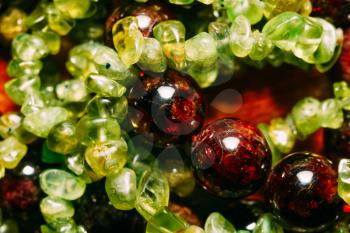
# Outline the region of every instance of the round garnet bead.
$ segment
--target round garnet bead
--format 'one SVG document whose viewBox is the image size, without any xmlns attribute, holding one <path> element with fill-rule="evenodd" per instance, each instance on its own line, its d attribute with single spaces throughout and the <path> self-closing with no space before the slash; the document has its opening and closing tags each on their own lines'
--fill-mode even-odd
<svg viewBox="0 0 350 233">
<path fill-rule="evenodd" d="M 258 129 L 251 123 L 237 119 L 223 119 L 214 122 L 205 127 L 198 135 L 193 138 L 192 149 L 192 163 L 197 178 L 204 188 L 218 196 L 228 198 L 238 198 L 250 195 L 258 190 L 264 183 L 271 166 L 271 154 L 266 141 Z"/>
<path fill-rule="evenodd" d="M 294 231 L 298 232 L 317 231 L 321 230 L 337 219 L 339 213 L 341 209 L 341 202 L 337 194 L 337 173 L 333 168 L 331 162 L 324 157 L 315 154 L 304 152 L 297 152 L 286 157 L 279 162 L 273 169 L 268 178 L 266 189 L 266 198 L 271 208 L 272 212 L 285 228 Z"/>
<path fill-rule="evenodd" d="M 149 74 L 141 73 L 140 78 L 129 91 L 127 95 L 129 106 L 128 115 L 126 125 L 135 133 L 143 135 L 156 146 L 163 146 L 168 143 L 178 143 L 183 141 L 200 130 L 204 119 L 204 104 L 202 94 L 200 89 L 190 76 L 169 69 L 163 74 Z"/>
</svg>

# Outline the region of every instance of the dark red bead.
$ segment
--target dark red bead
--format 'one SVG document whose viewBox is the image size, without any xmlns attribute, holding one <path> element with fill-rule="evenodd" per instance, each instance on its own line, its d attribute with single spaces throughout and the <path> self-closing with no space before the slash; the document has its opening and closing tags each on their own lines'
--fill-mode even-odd
<svg viewBox="0 0 350 233">
<path fill-rule="evenodd" d="M 200 89 L 190 76 L 178 72 L 173 70 L 168 70 L 163 74 L 149 74 L 143 73 L 140 76 L 140 81 L 136 82 L 127 95 L 129 103 L 129 112 L 126 120 L 131 130 L 135 133 L 145 135 L 147 139 L 157 146 L 163 146 L 168 143 L 176 143 L 181 142 L 187 139 L 192 135 L 199 132 L 204 120 L 204 104 L 202 94 Z"/>
<path fill-rule="evenodd" d="M 266 198 L 271 208 L 272 212 L 284 227 L 287 229 L 299 232 L 316 231 L 322 230 L 338 218 L 338 214 L 341 210 L 342 204 L 337 194 L 337 173 L 333 168 L 331 162 L 322 156 L 306 152 L 297 152 L 286 157 L 279 162 L 273 169 L 269 176 L 266 187 Z"/>
<path fill-rule="evenodd" d="M 250 195 L 258 190 L 264 183 L 271 166 L 271 154 L 266 141 L 258 129 L 251 123 L 237 119 L 223 119 L 214 122 L 205 127 L 199 134 L 193 138 L 192 149 L 192 162 L 197 178 L 204 188 L 218 196 L 228 198 L 238 198 Z"/>
<path fill-rule="evenodd" d="M 143 34 L 143 36 L 148 37 L 152 36 L 153 27 L 160 22 L 166 20 L 175 19 L 175 16 L 165 4 L 160 1 L 150 1 L 143 4 L 126 2 L 128 3 L 126 4 L 119 3 L 117 7 L 114 11 L 108 18 L 105 24 L 105 41 L 108 46 L 113 46 L 112 31 L 113 25 L 120 19 L 129 16 L 133 16 L 137 17 L 139 22 L 143 22 L 139 29 Z"/>
</svg>

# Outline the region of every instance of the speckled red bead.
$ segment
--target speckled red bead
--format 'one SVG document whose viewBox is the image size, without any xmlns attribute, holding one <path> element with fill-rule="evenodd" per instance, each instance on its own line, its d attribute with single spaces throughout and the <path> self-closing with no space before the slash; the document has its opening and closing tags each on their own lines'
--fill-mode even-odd
<svg viewBox="0 0 350 233">
<path fill-rule="evenodd" d="M 272 212 L 285 228 L 291 230 L 298 232 L 310 232 L 322 230 L 335 220 L 336 220 L 341 209 L 341 202 L 337 194 L 337 173 L 333 168 L 331 162 L 324 157 L 315 154 L 304 152 L 297 152 L 286 157 L 275 166 L 269 176 L 266 187 L 266 198 L 271 208 Z"/>
<path fill-rule="evenodd" d="M 198 135 L 193 138 L 192 149 L 191 153 L 193 168 L 198 179 L 202 186 L 210 192 L 218 196 L 226 198 L 238 198 L 250 195 L 258 190 L 264 183 L 271 166 L 271 154 L 266 141 L 258 129 L 251 123 L 237 119 L 223 119 L 214 122 L 205 127 Z"/>
</svg>

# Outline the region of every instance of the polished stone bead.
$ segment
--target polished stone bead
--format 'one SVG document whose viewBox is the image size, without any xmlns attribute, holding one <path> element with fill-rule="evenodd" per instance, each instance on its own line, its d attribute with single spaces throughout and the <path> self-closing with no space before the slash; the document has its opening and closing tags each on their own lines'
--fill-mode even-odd
<svg viewBox="0 0 350 233">
<path fill-rule="evenodd" d="M 344 121 L 342 108 L 339 101 L 334 99 L 327 99 L 322 102 L 321 103 L 319 116 L 320 120 L 321 127 L 334 129 L 338 129 L 342 126 L 343 122 Z"/>
<path fill-rule="evenodd" d="M 50 223 L 55 221 L 61 218 L 69 218 L 73 217 L 74 213 L 74 209 L 73 204 L 63 199 L 56 197 L 46 197 L 40 201 L 40 210 L 46 222 Z"/>
<path fill-rule="evenodd" d="M 91 4 L 91 0 L 53 0 L 55 7 L 69 17 L 74 19 L 79 18 L 84 18 L 88 12 L 90 8 Z"/>
<path fill-rule="evenodd" d="M 232 1 L 232 3 L 226 10 L 228 17 L 230 20 L 234 20 L 237 16 L 241 15 L 247 18 L 252 25 L 258 23 L 263 17 L 263 12 L 264 6 L 262 2 L 258 0 L 241 0 L 239 1 Z"/>
<path fill-rule="evenodd" d="M 46 138 L 48 135 L 50 131 L 55 125 L 68 119 L 69 117 L 69 112 L 65 109 L 61 107 L 46 107 L 48 108 L 39 109 L 41 110 L 29 114 L 24 118 L 23 125 L 24 129 L 25 129 L 30 132 L 39 137 L 41 137 Z"/>
<path fill-rule="evenodd" d="M 206 233 L 236 233 L 236 230 L 234 226 L 226 219 L 220 214 L 216 212 L 214 212 L 209 215 L 205 223 L 205 228 L 204 228 Z"/>
<path fill-rule="evenodd" d="M 281 118 L 276 118 L 271 121 L 271 122 L 268 129 L 268 133 L 272 141 L 274 146 L 277 147 L 278 151 L 284 153 L 289 153 L 293 148 L 295 144 L 296 140 L 296 135 L 295 135 L 293 130 L 286 120 L 285 120 Z"/>
<path fill-rule="evenodd" d="M 238 57 L 244 57 L 248 55 L 251 51 L 254 43 L 254 40 L 252 36 L 251 27 L 249 22 L 248 19 L 243 16 L 239 15 L 241 16 L 236 17 L 233 22 L 230 29 L 230 47 L 234 55 Z"/>
<path fill-rule="evenodd" d="M 135 205 L 137 188 L 136 179 L 136 175 L 134 171 L 128 168 L 124 168 L 118 173 L 115 172 L 107 176 L 105 183 L 105 188 L 110 201 L 115 208 L 121 210 L 129 210 L 133 209 Z"/>
<path fill-rule="evenodd" d="M 160 172 L 156 171 L 146 171 L 141 178 L 139 182 L 135 206 L 138 212 L 147 220 L 151 219 L 157 212 L 168 205 L 169 201 L 170 192 L 169 187 L 167 180 Z"/>
<path fill-rule="evenodd" d="M 153 217 L 148 220 L 148 224 L 152 226 L 154 230 L 153 231 L 153 232 L 157 232 L 157 231 L 162 233 L 169 232 L 183 232 L 188 226 L 188 225 L 184 220 L 173 213 L 167 208 L 163 207 L 155 213 Z"/>
<path fill-rule="evenodd" d="M 63 170 L 55 169 L 48 169 L 40 174 L 40 186 L 43 191 L 47 194 L 51 196 L 61 198 L 67 200 L 75 200 L 79 198 L 84 194 L 86 186 L 85 182 L 80 178 L 73 175 Z"/>
<path fill-rule="evenodd" d="M 87 116 L 83 116 L 80 120 L 76 126 L 76 135 L 80 143 L 87 146 L 95 144 L 100 142 L 104 142 L 116 140 L 118 141 L 120 138 L 120 127 L 117 121 L 111 118 L 99 118 Z"/>
<path fill-rule="evenodd" d="M 200 227 L 193 225 L 191 225 L 191 226 L 187 228 L 184 232 L 185 233 L 205 233 L 203 229 Z"/>
<path fill-rule="evenodd" d="M 8 81 L 5 85 L 5 90 L 8 95 L 15 104 L 21 105 L 24 103 L 27 93 L 29 93 L 33 90 L 39 90 L 41 85 L 41 82 L 39 76 L 24 76 Z"/>
<path fill-rule="evenodd" d="M 12 45 L 12 56 L 15 58 L 20 59 L 24 61 L 28 61 L 37 60 L 42 58 L 49 53 L 49 49 L 45 43 L 45 41 L 38 36 L 32 35 L 25 33 L 21 33 L 23 34 L 20 34 L 13 40 Z"/>
<path fill-rule="evenodd" d="M 253 32 L 252 36 L 254 39 L 254 43 L 251 52 L 249 53 L 249 57 L 253 60 L 260 61 L 267 57 L 272 51 L 274 47 L 270 39 L 266 38 L 263 34 L 256 30 L 256 31 Z"/>
<path fill-rule="evenodd" d="M 109 175 L 113 173 L 117 173 L 123 168 L 126 163 L 127 159 L 127 146 L 126 142 L 122 139 L 118 140 L 108 140 L 107 142 L 103 142 L 97 143 L 88 147 L 85 152 L 85 159 L 87 163 L 98 176 L 104 176 Z"/>
<path fill-rule="evenodd" d="M 19 78 L 23 76 L 38 76 L 43 66 L 42 62 L 39 60 L 28 61 L 24 61 L 16 59 L 12 59 L 8 65 L 7 70 L 8 75 L 12 77 Z"/>
<path fill-rule="evenodd" d="M 265 191 L 267 201 L 274 215 L 282 226 L 286 229 L 299 232 L 314 231 L 321 231 L 334 222 L 338 217 L 342 205 L 337 194 L 337 173 L 333 168 L 331 162 L 322 156 L 305 152 L 298 152 L 288 156 L 283 159 L 275 166 L 270 174 L 267 182 Z"/>
<path fill-rule="evenodd" d="M 271 214 L 263 214 L 259 219 L 254 229 L 253 233 L 282 233 L 284 232 L 282 227 L 276 222 Z"/>
<path fill-rule="evenodd" d="M 145 38 L 144 41 L 144 48 L 141 56 L 137 64 L 142 70 L 144 70 L 154 72 L 163 72 L 166 70 L 167 66 L 166 59 L 163 53 L 163 51 L 160 42 L 153 38 Z"/>
<path fill-rule="evenodd" d="M 296 12 L 306 16 L 310 14 L 312 10 L 311 0 L 264 0 L 264 13 L 265 17 L 269 19 L 279 14 L 287 11 L 292 12 Z"/>
<path fill-rule="evenodd" d="M 228 198 L 238 198 L 250 195 L 257 191 L 264 183 L 271 166 L 271 153 L 266 141 L 258 129 L 251 123 L 241 120 L 233 118 L 234 119 L 224 119 L 215 121 L 203 128 L 201 132 L 193 138 L 191 156 L 195 175 L 202 186 L 210 192 L 218 196 Z"/>
<path fill-rule="evenodd" d="M 39 37 L 44 41 L 47 46 L 49 50 L 50 54 L 55 55 L 60 51 L 61 44 L 61 40 L 60 36 L 56 33 L 51 31 L 34 31 L 33 34 Z"/>
<path fill-rule="evenodd" d="M 350 160 L 348 159 L 341 159 L 338 166 L 338 193 L 341 198 L 348 204 L 350 204 Z"/>
<path fill-rule="evenodd" d="M 75 174 L 79 176 L 83 174 L 85 168 L 85 164 L 84 151 L 80 150 L 67 156 L 66 163 L 67 167 Z"/>
<path fill-rule="evenodd" d="M 97 95 L 92 99 L 90 101 L 86 106 L 87 114 L 90 116 L 95 117 L 110 118 L 114 118 L 118 120 L 118 122 L 122 122 L 125 118 L 127 114 L 128 110 L 128 102 L 126 97 L 122 96 L 118 98 L 105 97 Z"/>
<path fill-rule="evenodd" d="M 154 37 L 162 44 L 163 51 L 165 55 L 169 60 L 171 67 L 177 70 L 182 70 L 185 66 L 185 43 L 186 30 L 184 25 L 180 21 L 174 20 L 168 20 L 159 23 L 154 27 L 153 32 Z"/>
<path fill-rule="evenodd" d="M 118 97 L 122 96 L 125 92 L 126 88 L 117 82 L 105 76 L 97 74 L 90 74 L 88 78 L 87 78 L 85 82 L 87 87 L 90 91 L 94 92 L 103 96 L 110 97 Z"/>
<path fill-rule="evenodd" d="M 72 79 L 74 80 L 69 80 L 62 82 L 56 86 L 56 94 L 58 98 L 64 101 L 69 102 L 82 102 L 86 101 L 89 97 L 89 92 L 84 82 L 84 81 L 77 79 Z"/>
<path fill-rule="evenodd" d="M 75 25 L 75 21 L 72 19 L 64 15 L 65 14 L 58 9 L 57 9 L 54 4 L 50 4 L 46 7 L 46 11 L 48 23 L 49 28 L 60 35 L 63 36 L 67 35 L 72 29 Z"/>
<path fill-rule="evenodd" d="M 20 111 L 25 116 L 30 114 L 36 112 L 45 107 L 45 103 L 43 98 L 40 92 L 36 90 L 34 90 L 26 94 L 26 96 Z"/>
<path fill-rule="evenodd" d="M 144 44 L 143 36 L 141 32 L 138 28 L 138 24 L 137 17 L 129 16 L 124 18 L 117 21 L 114 25 L 112 30 L 114 47 L 115 47 L 121 59 L 125 65 L 129 66 L 134 64 L 138 62 L 141 56 Z"/>
<path fill-rule="evenodd" d="M 169 0 L 170 3 L 178 5 L 186 5 L 191 4 L 195 1 L 193 0 Z"/>
<path fill-rule="evenodd" d="M 54 126 L 50 131 L 47 138 L 47 144 L 49 149 L 55 152 L 62 154 L 68 154 L 74 152 L 77 148 L 79 143 L 75 133 L 76 129 L 75 124 L 71 121 L 64 121 Z"/>
<path fill-rule="evenodd" d="M 0 162 L 4 167 L 8 169 L 12 169 L 16 167 L 20 162 L 27 152 L 27 146 L 19 141 L 18 140 L 18 139 L 13 136 L 11 136 L 6 139 L 2 141 L 0 141 Z"/>
<path fill-rule="evenodd" d="M 5 10 L 0 16 L 0 35 L 7 41 L 9 41 L 16 37 L 19 34 L 26 31 L 27 29 L 26 20 L 27 16 L 25 12 L 18 8 L 13 8 L 13 7 Z"/>
</svg>

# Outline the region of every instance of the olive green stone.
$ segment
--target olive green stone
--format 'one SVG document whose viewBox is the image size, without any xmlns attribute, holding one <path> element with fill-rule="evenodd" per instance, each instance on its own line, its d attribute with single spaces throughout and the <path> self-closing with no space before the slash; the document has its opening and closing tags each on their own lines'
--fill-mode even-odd
<svg viewBox="0 0 350 233">
<path fill-rule="evenodd" d="M 15 131 L 15 130 L 21 126 L 22 118 L 22 116 L 18 113 L 14 112 L 10 112 L 0 116 L 0 137 L 2 137 L 4 139 L 10 137 Z"/>
<path fill-rule="evenodd" d="M 91 74 L 86 80 L 86 85 L 89 90 L 100 95 L 108 97 L 119 97 L 123 95 L 126 91 L 126 88 L 117 82 L 105 76 L 97 74 Z"/>
<path fill-rule="evenodd" d="M 47 144 L 49 149 L 55 152 L 63 154 L 68 154 L 73 152 L 77 149 L 78 145 L 78 140 L 76 136 L 76 129 L 75 124 L 71 121 L 64 121 L 54 126 L 50 131 L 47 138 Z"/>
<path fill-rule="evenodd" d="M 181 218 L 177 216 L 173 213 L 167 208 L 163 207 L 155 213 L 153 217 L 148 220 L 148 224 L 152 225 L 154 229 L 160 231 L 158 232 L 166 233 L 170 233 L 183 232 L 188 226 L 188 224 Z"/>
<path fill-rule="evenodd" d="M 315 22 L 316 21 L 322 26 L 323 30 L 320 43 L 318 48 L 313 57 L 316 64 L 320 64 L 329 62 L 332 59 L 336 49 L 337 43 L 337 36 L 336 29 L 332 24 L 325 20 L 320 18 L 314 18 Z"/>
<path fill-rule="evenodd" d="M 66 164 L 69 169 L 74 173 L 79 176 L 83 174 L 85 167 L 85 163 L 84 152 L 81 150 L 67 156 Z"/>
<path fill-rule="evenodd" d="M 55 233 L 79 233 L 78 228 L 78 227 L 75 222 L 72 218 L 67 218 L 65 219 L 57 219 L 55 222 L 49 223 L 49 227 L 47 228 L 52 229 L 52 231 Z"/>
<path fill-rule="evenodd" d="M 60 10 L 56 8 L 54 4 L 51 4 L 46 7 L 46 12 L 48 20 L 48 25 L 51 30 L 57 33 L 62 36 L 64 36 L 68 34 L 72 29 L 75 25 L 75 21 L 72 19 L 64 15 Z"/>
<path fill-rule="evenodd" d="M 72 76 L 76 78 L 80 78 L 84 79 L 88 77 L 91 73 L 96 72 L 96 69 L 93 57 L 96 52 L 101 46 L 100 44 L 93 42 L 89 42 L 82 44 L 74 47 L 74 48 L 70 50 L 68 60 L 66 63 L 67 70 L 69 71 Z"/>
<path fill-rule="evenodd" d="M 262 2 L 258 0 L 237 0 L 232 2 L 234 3 L 228 7 L 226 11 L 228 16 L 230 20 L 234 20 L 237 16 L 241 15 L 247 18 L 252 25 L 257 23 L 262 19 L 263 15 L 263 10 L 264 6 Z"/>
<path fill-rule="evenodd" d="M 271 121 L 271 122 L 268 129 L 268 133 L 275 147 L 281 152 L 285 154 L 289 153 L 293 148 L 296 141 L 296 136 L 293 131 L 293 130 L 288 123 L 288 122 L 281 118 L 276 118 Z"/>
<path fill-rule="evenodd" d="M 254 229 L 253 233 L 282 233 L 284 232 L 282 227 L 276 222 L 271 214 L 263 214 L 259 219 L 255 228 Z"/>
<path fill-rule="evenodd" d="M 144 41 L 144 48 L 140 58 L 137 64 L 142 70 L 145 70 L 155 72 L 163 72 L 165 71 L 167 67 L 166 58 L 163 52 L 161 45 L 159 41 L 153 38 L 145 38 Z"/>
<path fill-rule="evenodd" d="M 74 79 L 76 80 L 68 80 L 61 83 L 56 86 L 56 94 L 58 98 L 64 101 L 69 102 L 81 102 L 86 101 L 89 97 L 89 92 L 83 80 Z"/>
<path fill-rule="evenodd" d="M 18 225 L 15 220 L 11 219 L 6 219 L 0 227 L 0 233 L 20 233 L 20 231 Z"/>
<path fill-rule="evenodd" d="M 46 222 L 50 223 L 55 221 L 60 218 L 64 219 L 65 218 L 69 218 L 73 217 L 74 213 L 74 208 L 72 204 L 72 203 L 57 197 L 50 197 L 48 196 L 41 200 L 40 205 L 40 210 Z"/>
<path fill-rule="evenodd" d="M 121 210 L 129 210 L 133 209 L 135 205 L 137 188 L 136 179 L 136 175 L 134 171 L 128 168 L 123 168 L 120 172 L 111 174 L 107 176 L 105 183 L 105 188 L 110 201 L 115 208 Z"/>
<path fill-rule="evenodd" d="M 186 5 L 191 4 L 195 1 L 193 0 L 169 0 L 170 3 L 178 5 Z"/>
<path fill-rule="evenodd" d="M 49 49 L 45 43 L 45 41 L 38 36 L 25 33 L 23 33 L 19 35 L 12 41 L 12 55 L 15 59 L 19 59 L 25 61 L 31 61 L 40 59 L 47 55 L 49 53 Z"/>
<path fill-rule="evenodd" d="M 272 51 L 274 46 L 273 45 L 272 41 L 264 36 L 264 34 L 263 34 L 256 30 L 256 31 L 253 32 L 252 36 L 254 39 L 254 43 L 251 52 L 249 53 L 249 57 L 253 60 L 260 61 L 266 58 Z"/>
<path fill-rule="evenodd" d="M 220 214 L 216 212 L 215 212 L 211 214 L 210 214 L 207 219 L 205 223 L 205 232 L 208 233 L 236 233 L 236 231 L 233 225 Z"/>
<path fill-rule="evenodd" d="M 12 136 L 9 137 L 2 141 L 0 141 L 0 162 L 4 167 L 8 169 L 12 169 L 15 168 L 26 154 L 27 152 L 27 146 L 19 141 L 16 137 Z"/>
<path fill-rule="evenodd" d="M 117 21 L 113 26 L 112 30 L 114 47 L 115 47 L 121 59 L 125 65 L 129 66 L 134 64 L 138 62 L 141 56 L 143 48 L 144 43 L 144 39 L 142 34 L 138 27 L 138 22 L 136 17 L 132 16 L 128 16 Z"/>
<path fill-rule="evenodd" d="M 168 182 L 166 178 L 158 171 L 146 171 L 141 178 L 138 185 L 138 189 L 136 201 L 135 206 L 138 212 L 147 220 L 151 219 L 153 215 L 164 207 L 168 206 L 170 192 Z"/>
<path fill-rule="evenodd" d="M 338 195 L 348 204 L 350 204 L 350 160 L 348 159 L 341 159 L 338 166 Z"/>
<path fill-rule="evenodd" d="M 310 14 L 312 10 L 312 6 L 310 0 L 264 0 L 264 13 L 265 17 L 269 19 L 283 12 L 289 11 L 290 12 L 296 12 L 306 16 Z"/>
<path fill-rule="evenodd" d="M 321 103 L 320 110 L 320 119 L 321 127 L 327 128 L 336 129 L 340 128 L 342 125 L 344 120 L 343 116 L 343 112 L 339 101 L 335 99 L 326 99 Z"/>
<path fill-rule="evenodd" d="M 55 125 L 68 119 L 69 117 L 69 112 L 65 109 L 61 107 L 48 107 L 40 110 L 27 115 L 24 119 L 23 124 L 24 129 L 25 129 L 30 132 L 39 137 L 41 137 L 46 138 L 48 135 L 50 131 Z"/>
<path fill-rule="evenodd" d="M 40 78 L 37 76 L 28 77 L 30 76 L 24 76 L 8 81 L 5 85 L 5 90 L 8 95 L 16 104 L 21 105 L 22 105 L 25 100 L 27 93 L 33 90 L 39 90 L 40 88 Z"/>
<path fill-rule="evenodd" d="M 244 57 L 248 55 L 251 51 L 253 46 L 254 40 L 252 36 L 251 27 L 249 22 L 248 19 L 243 16 L 239 15 L 241 16 L 236 17 L 234 21 L 232 23 L 230 31 L 231 32 L 230 37 L 230 47 L 234 55 L 238 57 Z"/>
<path fill-rule="evenodd" d="M 120 127 L 117 121 L 113 119 L 109 118 L 99 118 L 87 116 L 81 118 L 76 127 L 76 135 L 80 143 L 87 146 L 95 144 L 99 142 L 104 142 L 118 140 L 120 139 Z"/>
<path fill-rule="evenodd" d="M 91 0 L 53 0 L 55 7 L 69 17 L 74 19 L 79 18 L 84 18 L 84 17 L 88 12 L 91 4 Z"/>
<path fill-rule="evenodd" d="M 85 191 L 86 185 L 84 181 L 80 178 L 73 175 L 63 170 L 55 169 L 48 169 L 40 174 L 40 186 L 43 191 L 47 194 L 51 196 L 61 198 L 67 200 L 73 200 L 77 199 L 83 195 Z"/>
<path fill-rule="evenodd" d="M 7 72 L 9 75 L 9 76 L 17 78 L 24 76 L 37 76 L 40 72 L 43 66 L 42 62 L 39 60 L 28 61 L 24 61 L 16 59 L 14 59 L 10 61 L 7 68 Z"/>
<path fill-rule="evenodd" d="M 33 34 L 39 37 L 44 41 L 47 46 L 49 50 L 50 54 L 54 55 L 58 53 L 60 50 L 61 44 L 61 40 L 60 36 L 56 33 L 51 31 L 34 31 Z"/>
<path fill-rule="evenodd" d="M 215 0 L 197 0 L 197 1 L 207 5 L 209 5 L 213 4 Z"/>
<path fill-rule="evenodd" d="M 20 111 L 25 116 L 30 114 L 36 112 L 45 107 L 44 99 L 43 99 L 41 94 L 40 92 L 36 90 L 33 90 L 28 93 L 27 93 L 24 101 Z"/>
<path fill-rule="evenodd" d="M 205 231 L 200 227 L 193 225 L 192 225 L 186 229 L 183 233 L 205 233 Z"/>
<path fill-rule="evenodd" d="M 120 98 L 106 97 L 105 97 L 97 95 L 86 105 L 87 113 L 88 115 L 94 117 L 111 118 L 115 118 L 119 121 L 117 122 L 122 122 L 125 118 L 127 114 L 128 110 L 128 102 L 126 97 L 124 96 L 118 97 Z"/>
</svg>

